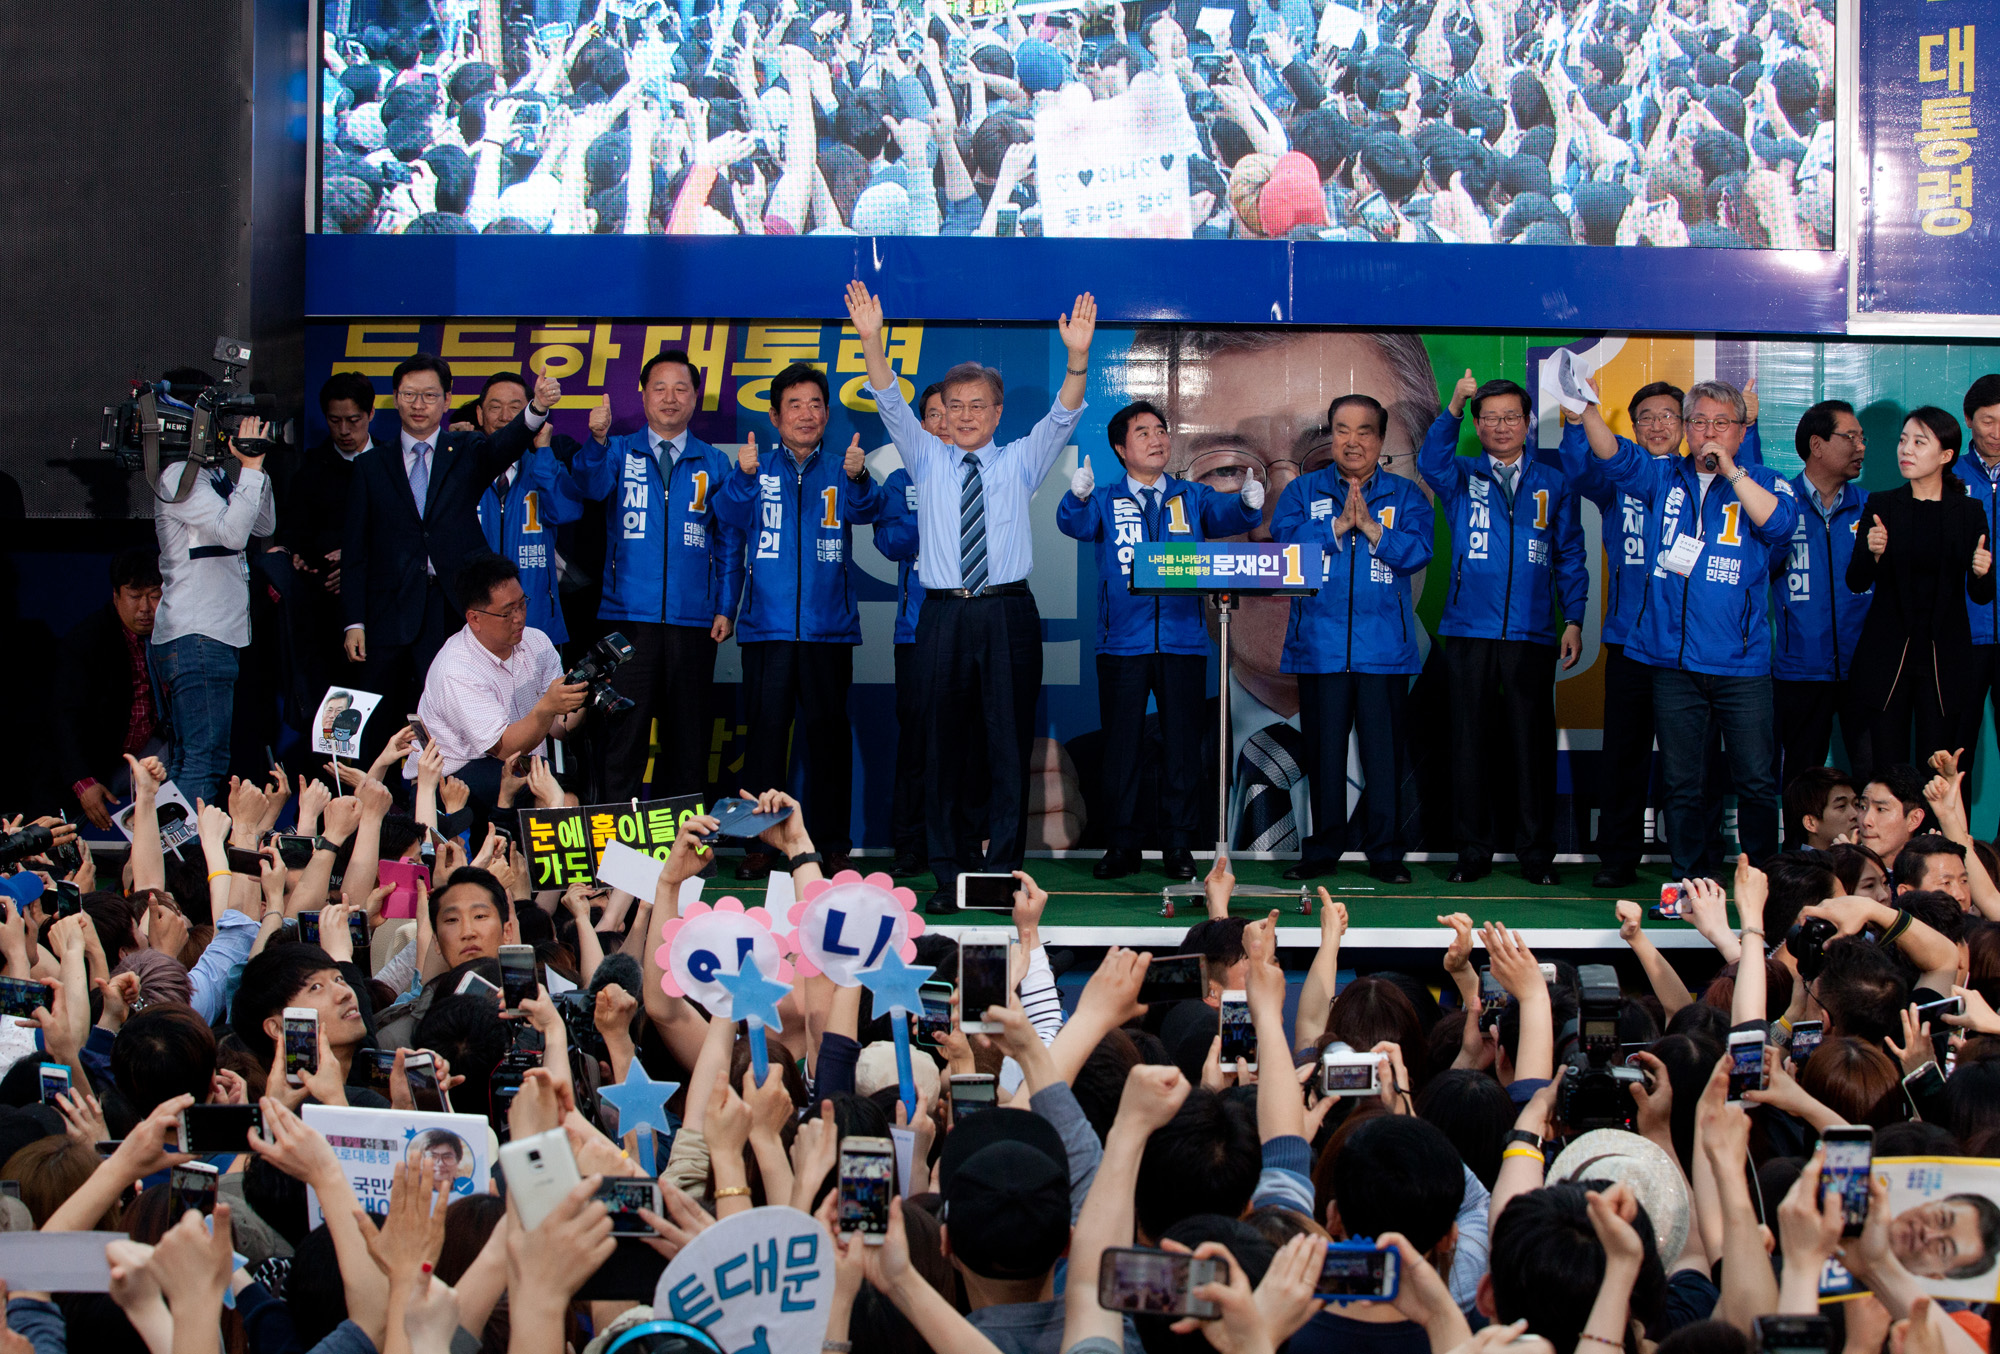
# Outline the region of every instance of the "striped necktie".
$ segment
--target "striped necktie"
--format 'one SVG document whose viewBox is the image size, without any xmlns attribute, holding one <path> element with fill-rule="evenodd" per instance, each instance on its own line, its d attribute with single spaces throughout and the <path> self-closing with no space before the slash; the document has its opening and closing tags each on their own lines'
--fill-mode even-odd
<svg viewBox="0 0 2000 1354">
<path fill-rule="evenodd" d="M 978 461 L 974 454 L 966 453 L 962 463 L 960 551 L 961 557 L 961 586 L 968 591 L 976 593 L 986 585 L 988 573 L 982 478 Z"/>
<path fill-rule="evenodd" d="M 1274 722 L 1252 736 L 1245 744 L 1238 760 L 1237 773 L 1246 787 L 1234 835 L 1237 850 L 1290 851 L 1300 848 L 1292 793 L 1306 781 L 1302 767 L 1304 740 L 1299 731 L 1282 722 Z"/>
</svg>

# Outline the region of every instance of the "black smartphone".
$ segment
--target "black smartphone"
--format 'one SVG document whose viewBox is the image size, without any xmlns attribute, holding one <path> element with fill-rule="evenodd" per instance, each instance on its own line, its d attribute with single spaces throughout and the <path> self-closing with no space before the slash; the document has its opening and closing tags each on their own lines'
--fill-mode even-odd
<svg viewBox="0 0 2000 1354">
<path fill-rule="evenodd" d="M 309 864 L 313 853 L 314 837 L 297 834 L 273 834 L 271 841 L 275 844 L 280 862 L 289 869 L 302 869 Z"/>
<path fill-rule="evenodd" d="M 639 1210 L 644 1209 L 658 1215 L 663 1213 L 659 1186 L 654 1179 L 642 1177 L 617 1177 L 605 1176 L 594 1197 L 604 1202 L 612 1224 L 611 1236 L 648 1237 L 654 1235 L 651 1228 L 639 1217 Z"/>
<path fill-rule="evenodd" d="M 355 1055 L 366 1076 L 366 1086 L 387 1097 L 391 1091 L 391 1080 L 395 1057 L 395 1050 L 359 1049 Z"/>
<path fill-rule="evenodd" d="M 952 1017 L 949 985 L 942 984 L 935 986 L 927 984 L 920 988 L 922 1009 L 916 1016 L 916 1036 L 920 1042 L 933 1046 L 937 1045 L 950 1033 Z"/>
<path fill-rule="evenodd" d="M 15 1017 L 31 1017 L 36 1009 L 49 1009 L 52 999 L 52 986 L 40 982 L 0 976 L 0 1014 Z"/>
<path fill-rule="evenodd" d="M 1204 956 L 1199 953 L 1152 957 L 1137 996 L 1140 1002 L 1149 1004 L 1203 998 L 1206 994 Z"/>
<path fill-rule="evenodd" d="M 1215 1303 L 1193 1297 L 1193 1290 L 1209 1284 L 1227 1284 L 1228 1266 L 1222 1259 L 1149 1249 L 1106 1248 L 1099 1261 L 1098 1305 L 1107 1310 L 1212 1320 L 1221 1314 Z"/>
<path fill-rule="evenodd" d="M 1398 1251 L 1376 1249 L 1372 1241 L 1329 1243 L 1315 1290 L 1317 1296 L 1353 1300 L 1389 1301 L 1395 1297 L 1399 1286 Z"/>
<path fill-rule="evenodd" d="M 169 1185 L 169 1217 L 177 1222 L 192 1208 L 205 1216 L 212 1215 L 219 1193 L 219 1173 L 216 1167 L 202 1162 L 187 1162 L 172 1168 Z"/>
<path fill-rule="evenodd" d="M 297 931 L 298 943 L 316 946 L 321 942 L 320 913 L 316 910 L 298 912 L 295 917 Z"/>
<path fill-rule="evenodd" d="M 1843 1237 L 1859 1237 L 1867 1218 L 1872 1167 L 1873 1129 L 1867 1126 L 1828 1127 L 1821 1136 L 1824 1153 L 1822 1168 L 1822 1185 L 1833 1184 L 1839 1189 L 1843 1215 Z"/>
<path fill-rule="evenodd" d="M 1788 1049 L 1794 1068 L 1802 1067 L 1822 1042 L 1824 1030 L 1822 1021 L 1816 1020 L 1800 1021 L 1793 1027 Z"/>
<path fill-rule="evenodd" d="M 1830 1324 L 1826 1315 L 1764 1315 L 1753 1318 L 1752 1343 L 1759 1354 L 1828 1354 L 1831 1342 Z"/>
<path fill-rule="evenodd" d="M 81 889 L 75 882 L 68 880 L 57 880 L 44 895 L 45 900 L 51 892 L 54 896 L 53 915 L 58 919 L 66 918 L 82 912 Z"/>
<path fill-rule="evenodd" d="M 189 1105 L 179 1116 L 180 1133 L 178 1151 L 196 1155 L 248 1152 L 247 1135 L 253 1128 L 261 1133 L 263 1126 L 260 1106 L 252 1105 Z"/>
</svg>

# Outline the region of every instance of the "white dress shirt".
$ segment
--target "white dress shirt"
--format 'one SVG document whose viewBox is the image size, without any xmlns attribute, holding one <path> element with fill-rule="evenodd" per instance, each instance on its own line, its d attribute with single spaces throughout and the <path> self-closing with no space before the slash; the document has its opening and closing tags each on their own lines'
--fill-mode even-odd
<svg viewBox="0 0 2000 1354">
<path fill-rule="evenodd" d="M 559 656 L 546 634 L 532 627 L 525 628 L 522 640 L 504 660 L 491 652 L 465 626 L 444 643 L 429 669 L 417 713 L 439 747 L 447 774 L 489 754 L 509 726 L 528 715 L 544 693 L 563 671 Z"/>
<path fill-rule="evenodd" d="M 1067 443 L 1087 403 L 1071 411 L 1057 401 L 1027 435 L 1001 447 L 991 442 L 973 453 L 981 467 L 988 586 L 1026 580 L 1032 567 L 1031 499 Z M 868 389 L 918 491 L 919 576 L 927 591 L 963 588 L 960 545 L 961 495 L 964 451 L 926 431 L 902 395 L 900 384 L 893 382 L 888 391 Z"/>
</svg>

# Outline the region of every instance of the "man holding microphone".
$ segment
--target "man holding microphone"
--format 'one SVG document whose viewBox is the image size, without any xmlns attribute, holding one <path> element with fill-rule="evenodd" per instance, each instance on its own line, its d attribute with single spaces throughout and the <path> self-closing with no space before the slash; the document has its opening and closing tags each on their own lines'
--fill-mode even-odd
<svg viewBox="0 0 2000 1354">
<path fill-rule="evenodd" d="M 1136 551 L 1145 542 L 1196 542 L 1246 533 L 1261 523 L 1264 485 L 1246 476 L 1241 493 L 1225 493 L 1164 473 L 1172 442 L 1164 418 L 1152 404 L 1142 400 L 1112 415 L 1107 437 L 1126 474 L 1114 483 L 1098 488 L 1088 459 L 1079 466 L 1057 512 L 1058 527 L 1075 540 L 1096 542 L 1099 579 L 1097 669 L 1104 746 L 1103 779 L 1111 814 L 1107 851 L 1093 871 L 1098 879 L 1120 878 L 1139 868 L 1140 761 L 1149 695 L 1157 700 L 1163 749 L 1160 812 L 1164 870 L 1170 879 L 1191 880 L 1196 872 L 1191 848 L 1199 836 L 1200 744 L 1209 646 L 1200 597 L 1134 596 L 1130 587 Z"/>
<path fill-rule="evenodd" d="M 1002 872 L 1018 868 L 1025 855 L 1027 770 L 1042 672 L 1040 616 L 1026 580 L 1033 563 L 1029 501 L 1070 438 L 1082 410 L 1096 313 L 1094 297 L 1083 293 L 1058 325 L 1068 356 L 1064 381 L 1051 408 L 1026 436 L 1001 447 L 992 440 L 1003 413 L 1004 385 L 999 373 L 970 362 L 951 369 L 942 380 L 947 429 L 942 437 L 926 431 L 910 408 L 883 350 L 881 303 L 858 281 L 850 283 L 845 299 L 867 363 L 870 391 L 919 491 L 920 577 L 927 594 L 916 635 L 919 669 L 927 688 L 928 844 L 939 888 L 926 910 L 949 913 L 959 872 L 971 868 Z M 984 862 L 965 861 L 955 850 L 953 824 L 961 793 L 966 730 L 984 726 L 990 772 L 988 843 Z"/>
</svg>

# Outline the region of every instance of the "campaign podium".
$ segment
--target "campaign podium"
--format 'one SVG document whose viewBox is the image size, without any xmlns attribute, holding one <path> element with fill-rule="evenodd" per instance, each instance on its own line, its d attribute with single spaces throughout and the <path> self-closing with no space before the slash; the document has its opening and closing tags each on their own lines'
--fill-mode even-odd
<svg viewBox="0 0 2000 1354">
<path fill-rule="evenodd" d="M 1323 550 L 1319 543 L 1187 542 L 1145 541 L 1134 546 L 1130 590 L 1135 595 L 1166 596 L 1202 595 L 1212 600 L 1218 613 L 1219 689 L 1217 820 L 1217 854 L 1228 855 L 1228 799 L 1232 771 L 1230 698 L 1231 614 L 1241 596 L 1307 597 L 1317 593 L 1324 573 Z"/>
</svg>

